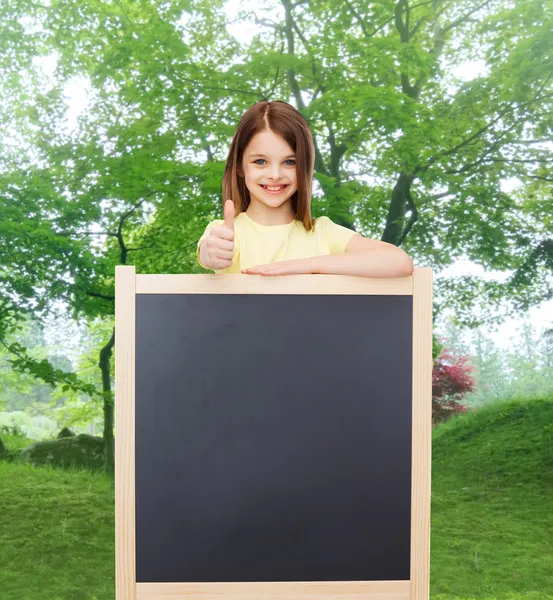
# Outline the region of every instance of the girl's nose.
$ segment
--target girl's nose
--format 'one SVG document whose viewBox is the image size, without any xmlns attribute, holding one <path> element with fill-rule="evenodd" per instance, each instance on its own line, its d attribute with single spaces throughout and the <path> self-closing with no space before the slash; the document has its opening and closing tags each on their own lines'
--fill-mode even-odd
<svg viewBox="0 0 553 600">
<path fill-rule="evenodd" d="M 271 169 L 271 176 L 273 180 L 277 181 L 279 180 L 281 176 L 280 169 L 280 165 L 273 165 L 273 167 Z"/>
</svg>

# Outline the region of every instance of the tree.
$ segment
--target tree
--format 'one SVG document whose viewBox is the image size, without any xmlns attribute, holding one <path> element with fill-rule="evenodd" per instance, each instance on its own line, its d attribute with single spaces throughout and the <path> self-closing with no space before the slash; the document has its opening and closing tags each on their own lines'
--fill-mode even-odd
<svg viewBox="0 0 553 600">
<path fill-rule="evenodd" d="M 0 186 L 0 245 L 6 250 L 1 265 L 17 265 L 0 273 L 0 294 L 5 303 L 0 319 L 14 318 L 26 310 L 38 313 L 59 300 L 70 306 L 74 317 L 113 319 L 114 265 L 134 264 L 138 273 L 203 272 L 195 262 L 195 244 L 208 221 L 221 215 L 221 177 L 229 140 L 243 111 L 261 98 L 289 100 L 304 114 L 313 132 L 316 145 L 314 215 L 326 214 L 337 222 L 401 247 L 418 262 L 440 270 L 462 254 L 493 269 L 513 269 L 513 276 L 506 283 L 484 282 L 474 278 L 453 278 L 435 281 L 436 308 L 454 307 L 460 322 L 475 323 L 471 310 L 476 300 L 486 308 L 488 321 L 501 318 L 496 308 L 507 297 L 518 311 L 550 294 L 551 247 L 545 222 L 551 223 L 551 179 L 546 169 L 551 152 L 539 146 L 551 130 L 553 44 L 550 34 L 553 12 L 536 0 L 524 0 L 509 8 L 498 2 L 346 2 L 305 3 L 282 0 L 282 20 L 259 19 L 253 10 L 238 11 L 238 21 L 253 19 L 263 28 L 247 46 L 229 34 L 222 2 L 97 2 L 28 2 L 11 1 L 3 16 L 5 48 L 0 76 L 0 116 L 16 130 L 22 147 L 9 145 L 9 128 L 0 134 L 4 147 Z M 74 77 L 90 84 L 91 100 L 74 133 L 64 130 L 63 86 Z M 109 367 L 115 337 L 112 330 L 101 351 L 102 390 L 89 390 L 104 399 L 107 464 L 112 458 L 113 397 Z M 489 72 L 462 84 L 451 75 L 452 68 L 472 57 L 484 60 Z M 36 59 L 55 53 L 57 62 L 52 78 L 42 76 Z M 502 192 L 500 182 L 515 175 L 524 183 L 516 194 Z M 45 376 L 77 390 L 80 382 L 50 369 Z M 48 364 L 34 370 L 39 377 Z"/>
<path fill-rule="evenodd" d="M 474 381 L 471 376 L 472 368 L 468 363 L 468 356 L 454 356 L 448 349 L 443 349 L 433 367 L 432 376 L 432 423 L 436 424 L 446 420 L 454 414 L 467 411 L 467 406 L 461 403 L 466 393 L 474 390 Z"/>
<path fill-rule="evenodd" d="M 466 341 L 466 332 L 459 326 L 454 317 L 449 317 L 442 324 L 437 333 L 439 338 L 453 355 L 458 356 L 470 353 L 470 346 Z"/>
<path fill-rule="evenodd" d="M 102 385 L 102 372 L 99 368 L 98 361 L 101 350 L 105 343 L 105 339 L 110 337 L 114 327 L 113 320 L 98 318 L 87 323 L 82 323 L 76 335 L 79 343 L 80 351 L 76 359 L 73 370 L 80 380 L 101 389 Z M 50 405 L 55 413 L 57 422 L 73 430 L 87 428 L 91 425 L 100 426 L 105 420 L 105 406 L 99 397 L 92 398 L 71 389 L 63 393 L 60 388 L 51 393 Z M 108 372 L 114 374 L 114 358 L 113 353 L 110 358 Z M 32 404 L 29 409 L 32 413 L 43 408 Z M 112 374 L 110 385 L 112 389 L 114 382 Z"/>
<path fill-rule="evenodd" d="M 475 373 L 476 388 L 474 393 L 468 395 L 467 400 L 470 405 L 479 407 L 490 402 L 506 400 L 510 397 L 510 379 L 508 366 L 503 352 L 492 342 L 487 333 L 478 328 L 474 333 L 471 340 L 474 348 L 471 363 L 474 367 Z"/>
<path fill-rule="evenodd" d="M 529 321 L 525 320 L 520 327 L 516 335 L 511 338 L 512 345 L 507 355 L 507 363 L 512 380 L 510 390 L 511 397 L 534 397 L 553 394 L 553 388 L 551 375 L 552 371 L 548 365 L 551 357 L 547 355 L 550 350 L 548 341 L 544 341 Z"/>
</svg>

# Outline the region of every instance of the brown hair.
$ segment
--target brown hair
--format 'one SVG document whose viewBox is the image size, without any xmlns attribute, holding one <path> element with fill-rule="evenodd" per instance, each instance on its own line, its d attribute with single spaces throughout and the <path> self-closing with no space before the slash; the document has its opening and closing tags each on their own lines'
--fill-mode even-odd
<svg viewBox="0 0 553 600">
<path fill-rule="evenodd" d="M 308 232 L 315 228 L 310 209 L 315 155 L 312 135 L 306 120 L 296 108 L 283 101 L 264 101 L 252 105 L 243 115 L 233 136 L 222 181 L 223 205 L 227 199 L 232 199 L 235 206 L 235 216 L 247 209 L 250 203 L 250 194 L 245 182 L 245 178 L 238 173 L 237 166 L 242 164 L 244 152 L 253 136 L 264 130 L 270 130 L 284 139 L 296 154 L 296 172 L 298 188 L 291 198 L 295 219 L 301 221 Z"/>
</svg>

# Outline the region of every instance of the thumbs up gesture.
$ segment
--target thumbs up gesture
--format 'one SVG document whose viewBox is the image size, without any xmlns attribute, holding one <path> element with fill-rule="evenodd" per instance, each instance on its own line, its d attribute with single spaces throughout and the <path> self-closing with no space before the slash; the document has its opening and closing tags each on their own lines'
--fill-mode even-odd
<svg viewBox="0 0 553 600">
<path fill-rule="evenodd" d="M 234 215 L 235 213 L 233 201 L 229 199 L 225 202 L 224 209 L 224 225 L 212 227 L 209 235 L 202 244 L 200 248 L 200 254 L 203 264 L 211 269 L 216 270 L 224 269 L 232 265 L 232 261 L 234 252 Z"/>
</svg>

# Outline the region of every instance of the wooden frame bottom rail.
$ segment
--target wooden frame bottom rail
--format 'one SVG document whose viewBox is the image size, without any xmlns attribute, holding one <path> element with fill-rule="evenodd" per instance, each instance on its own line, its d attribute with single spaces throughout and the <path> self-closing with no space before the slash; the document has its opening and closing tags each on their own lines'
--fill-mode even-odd
<svg viewBox="0 0 553 600">
<path fill-rule="evenodd" d="M 324 598 L 326 600 L 410 600 L 410 581 L 361 581 L 313 582 L 220 582 L 198 583 L 136 583 L 136 600 L 174 600 L 178 599 L 197 600 L 309 600 Z"/>
</svg>

